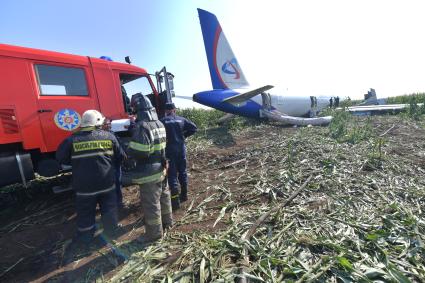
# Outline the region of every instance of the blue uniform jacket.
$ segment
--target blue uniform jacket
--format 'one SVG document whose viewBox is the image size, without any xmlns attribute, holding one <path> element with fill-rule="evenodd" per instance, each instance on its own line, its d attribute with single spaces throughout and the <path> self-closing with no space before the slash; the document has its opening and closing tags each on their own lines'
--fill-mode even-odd
<svg viewBox="0 0 425 283">
<path fill-rule="evenodd" d="M 167 155 L 174 154 L 183 153 L 185 150 L 185 138 L 186 138 L 196 133 L 198 127 L 194 123 L 187 119 L 176 115 L 169 115 L 161 119 L 161 121 L 164 125 L 166 129 L 167 140 L 166 151 Z"/>
</svg>

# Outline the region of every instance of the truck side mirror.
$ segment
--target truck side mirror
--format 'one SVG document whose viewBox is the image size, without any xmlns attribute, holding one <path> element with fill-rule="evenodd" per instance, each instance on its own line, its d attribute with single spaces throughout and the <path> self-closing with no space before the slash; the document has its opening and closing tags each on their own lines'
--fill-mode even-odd
<svg viewBox="0 0 425 283">
<path fill-rule="evenodd" d="M 174 85 L 173 81 L 174 75 L 170 73 L 167 73 L 168 83 L 170 91 L 174 90 Z"/>
</svg>

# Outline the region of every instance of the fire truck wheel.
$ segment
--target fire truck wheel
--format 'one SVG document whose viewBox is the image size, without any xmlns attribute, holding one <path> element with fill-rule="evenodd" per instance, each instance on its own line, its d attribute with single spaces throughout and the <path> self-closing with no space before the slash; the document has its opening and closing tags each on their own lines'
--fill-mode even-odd
<svg viewBox="0 0 425 283">
<path fill-rule="evenodd" d="M 37 172 L 42 176 L 46 177 L 50 177 L 54 176 L 58 174 L 60 170 L 60 166 L 58 162 L 56 160 L 52 159 L 43 159 L 38 162 L 37 168 Z"/>
<path fill-rule="evenodd" d="M 30 154 L 26 153 L 15 152 L 11 152 L 6 154 L 2 154 L 0 157 L 0 187 L 16 183 L 29 181 L 34 178 L 33 166 Z"/>
</svg>

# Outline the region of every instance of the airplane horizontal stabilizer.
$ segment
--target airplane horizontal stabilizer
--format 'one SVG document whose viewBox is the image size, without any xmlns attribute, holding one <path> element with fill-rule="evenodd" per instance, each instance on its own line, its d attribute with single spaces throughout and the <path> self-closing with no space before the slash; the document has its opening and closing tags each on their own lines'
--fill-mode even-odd
<svg viewBox="0 0 425 283">
<path fill-rule="evenodd" d="M 290 116 L 284 114 L 276 110 L 268 110 L 264 109 L 262 110 L 261 110 L 263 116 L 275 121 L 281 122 L 287 124 L 301 126 L 313 125 L 314 126 L 322 126 L 327 125 L 331 122 L 333 117 L 331 116 L 320 117 L 312 118 L 305 118 Z"/>
<path fill-rule="evenodd" d="M 222 102 L 227 102 L 232 104 L 235 105 L 241 104 L 245 102 L 253 97 L 262 93 L 274 87 L 270 85 L 266 85 L 266 86 L 261 87 L 250 91 L 233 96 L 222 100 Z"/>
</svg>

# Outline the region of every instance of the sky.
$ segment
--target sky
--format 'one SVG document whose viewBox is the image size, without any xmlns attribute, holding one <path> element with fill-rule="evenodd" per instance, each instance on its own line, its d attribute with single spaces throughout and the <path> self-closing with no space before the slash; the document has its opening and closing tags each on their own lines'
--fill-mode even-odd
<svg viewBox="0 0 425 283">
<path fill-rule="evenodd" d="M 274 92 L 282 91 L 290 95 L 328 95 L 361 99 L 370 87 L 375 89 L 379 98 L 425 91 L 425 40 L 423 30 L 425 26 L 425 2 L 418 0 L 359 0 L 355 1 L 341 0 L 264 0 L 260 1 L 234 0 L 186 0 L 182 1 L 168 0 L 76 0 L 68 1 L 46 0 L 0 0 L 0 43 L 36 48 L 95 57 L 106 55 L 117 61 L 124 62 L 124 56 L 130 56 L 133 64 L 146 69 L 152 74 L 164 66 L 175 75 L 174 83 L 176 95 L 191 97 L 194 93 L 212 88 L 196 7 L 208 10 L 216 15 L 245 75 L 253 88 L 271 84 L 276 87 Z M 175 99 L 177 106 L 181 108 L 197 105 L 186 100 Z"/>
</svg>

